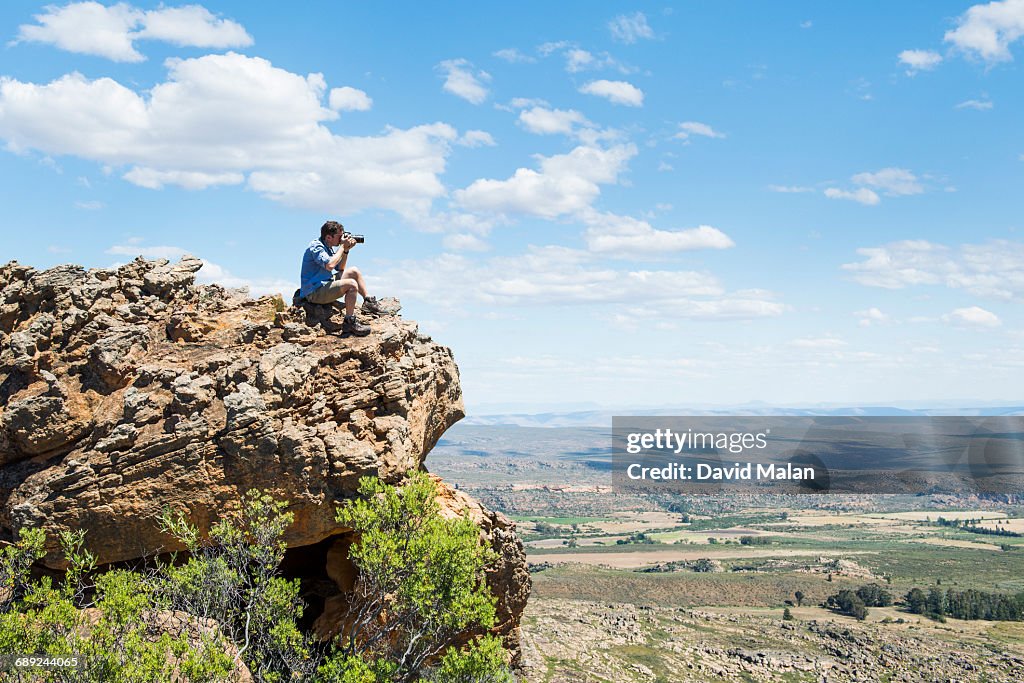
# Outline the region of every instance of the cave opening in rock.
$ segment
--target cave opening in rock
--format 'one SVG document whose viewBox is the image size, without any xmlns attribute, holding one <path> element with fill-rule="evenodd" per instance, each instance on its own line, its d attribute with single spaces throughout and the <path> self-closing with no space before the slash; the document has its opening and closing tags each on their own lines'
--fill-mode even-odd
<svg viewBox="0 0 1024 683">
<path fill-rule="evenodd" d="M 300 579 L 300 596 L 307 604 L 298 626 L 304 631 L 312 631 L 321 637 L 328 636 L 330 630 L 325 613 L 336 611 L 345 593 L 352 589 L 356 571 L 347 553 L 352 541 L 350 532 L 329 537 L 315 544 L 288 548 L 280 567 L 281 575 L 289 579 Z"/>
</svg>

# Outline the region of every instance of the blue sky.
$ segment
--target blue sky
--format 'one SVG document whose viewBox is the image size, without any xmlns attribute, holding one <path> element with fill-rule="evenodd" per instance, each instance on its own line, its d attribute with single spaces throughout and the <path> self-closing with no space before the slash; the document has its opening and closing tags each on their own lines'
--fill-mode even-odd
<svg viewBox="0 0 1024 683">
<path fill-rule="evenodd" d="M 961 2 L 756 3 L 740 2 L 641 3 L 392 4 L 385 10 L 363 3 L 95 3 L 46 4 L 18 1 L 0 4 L 0 124 L 3 219 L 0 256 L 43 268 L 67 261 L 102 267 L 145 255 L 175 257 L 188 251 L 206 260 L 202 278 L 288 294 L 296 287 L 301 251 L 327 217 L 368 236 L 351 259 L 368 273 L 375 294 L 401 296 L 405 314 L 456 352 L 469 410 L 571 406 L 866 403 L 1019 400 L 1024 355 L 1024 244 L 1022 240 L 1024 0 Z"/>
</svg>

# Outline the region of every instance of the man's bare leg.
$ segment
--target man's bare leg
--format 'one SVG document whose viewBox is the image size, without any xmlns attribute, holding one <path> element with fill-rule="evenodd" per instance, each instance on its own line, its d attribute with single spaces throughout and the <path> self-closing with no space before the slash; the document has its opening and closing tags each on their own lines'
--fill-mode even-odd
<svg viewBox="0 0 1024 683">
<path fill-rule="evenodd" d="M 363 277 L 361 271 L 355 266 L 345 269 L 341 276 L 341 280 L 352 280 L 354 283 L 358 292 L 364 299 L 368 297 L 368 291 Z"/>
<path fill-rule="evenodd" d="M 353 316 L 355 311 L 355 307 L 357 296 L 357 288 L 353 281 L 351 288 L 347 289 L 344 295 L 345 303 L 345 312 L 346 316 Z"/>
</svg>

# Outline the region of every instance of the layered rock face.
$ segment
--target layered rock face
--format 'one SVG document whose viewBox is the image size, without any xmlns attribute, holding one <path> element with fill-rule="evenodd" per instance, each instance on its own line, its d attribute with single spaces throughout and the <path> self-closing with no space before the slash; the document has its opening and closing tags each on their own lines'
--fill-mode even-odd
<svg viewBox="0 0 1024 683">
<path fill-rule="evenodd" d="M 90 270 L 68 265 L 40 272 L 13 262 L 0 267 L 0 537 L 13 538 L 20 528 L 42 526 L 48 533 L 47 566 L 64 567 L 55 539 L 61 530 L 86 529 L 86 544 L 104 564 L 181 549 L 158 529 L 162 507 L 184 510 L 203 531 L 222 515 L 236 509 L 242 492 L 261 488 L 288 502 L 295 519 L 284 538 L 290 548 L 330 545 L 323 574 L 335 581 L 338 596 L 349 579 L 345 531 L 333 519 L 338 502 L 354 495 L 359 477 L 372 474 L 392 483 L 418 467 L 445 430 L 464 415 L 458 371 L 450 350 L 419 333 L 416 324 L 392 314 L 369 319 L 373 334 L 363 338 L 338 337 L 340 317 L 331 307 L 286 308 L 277 298 L 250 299 L 245 293 L 193 282 L 200 260 L 187 256 L 177 263 L 138 260 L 116 269 Z M 510 521 L 443 485 L 444 504 L 451 509 L 469 509 L 501 559 L 489 572 L 489 583 L 498 600 L 501 630 L 513 643 L 530 585 L 523 550 Z"/>
</svg>

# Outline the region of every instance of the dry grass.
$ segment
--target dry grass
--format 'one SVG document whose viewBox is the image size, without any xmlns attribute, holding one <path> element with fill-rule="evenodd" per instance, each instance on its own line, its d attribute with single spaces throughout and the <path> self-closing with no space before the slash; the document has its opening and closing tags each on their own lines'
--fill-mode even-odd
<svg viewBox="0 0 1024 683">
<path fill-rule="evenodd" d="M 698 549 L 677 546 L 659 547 L 655 546 L 649 549 L 615 552 L 610 548 L 608 552 L 574 553 L 558 553 L 528 552 L 527 558 L 530 563 L 548 562 L 554 564 L 569 563 L 625 569 L 640 568 L 665 562 L 702 559 L 744 559 L 774 557 L 790 558 L 796 556 L 813 557 L 824 556 L 828 557 L 873 554 L 867 551 L 837 551 L 805 550 L 785 548 L 772 549 L 735 546 L 728 548 L 721 548 L 710 546 Z M 635 548 L 638 546 L 627 546 L 624 548 Z"/>
<path fill-rule="evenodd" d="M 943 546 L 1002 552 L 1000 546 L 985 542 L 977 542 L 964 540 L 933 537 L 912 539 L 907 542 L 912 542 Z"/>
</svg>

